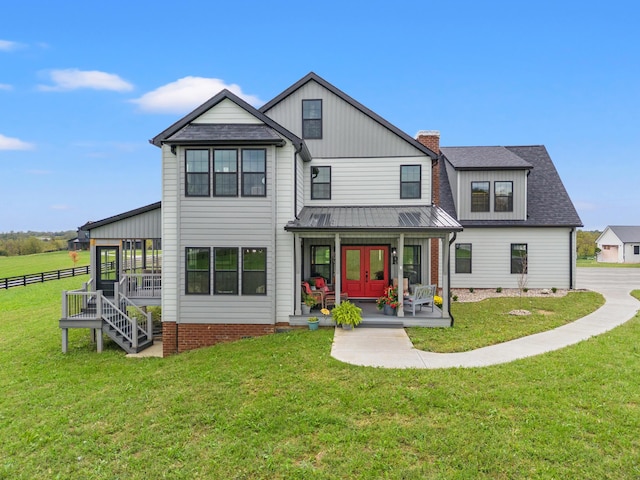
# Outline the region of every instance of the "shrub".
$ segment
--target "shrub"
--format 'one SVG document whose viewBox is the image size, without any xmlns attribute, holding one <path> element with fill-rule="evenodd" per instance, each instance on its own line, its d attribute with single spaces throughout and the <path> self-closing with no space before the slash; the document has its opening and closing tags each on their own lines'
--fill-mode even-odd
<svg viewBox="0 0 640 480">
<path fill-rule="evenodd" d="M 353 304 L 347 300 L 342 302 L 331 311 L 331 314 L 336 324 L 349 325 L 356 326 L 362 322 L 362 309 Z"/>
<path fill-rule="evenodd" d="M 497 287 L 496 291 L 497 293 L 501 293 L 502 291 L 502 287 Z"/>
<path fill-rule="evenodd" d="M 469 287 L 469 292 L 472 293 L 474 292 L 474 288 L 472 286 L 470 289 Z"/>
<path fill-rule="evenodd" d="M 552 287 L 551 289 L 553 293 L 556 293 L 557 292 L 557 288 L 556 287 Z"/>
<path fill-rule="evenodd" d="M 458 296 L 457 295 L 453 295 L 452 298 L 452 299 L 455 303 L 458 299 Z"/>
</svg>

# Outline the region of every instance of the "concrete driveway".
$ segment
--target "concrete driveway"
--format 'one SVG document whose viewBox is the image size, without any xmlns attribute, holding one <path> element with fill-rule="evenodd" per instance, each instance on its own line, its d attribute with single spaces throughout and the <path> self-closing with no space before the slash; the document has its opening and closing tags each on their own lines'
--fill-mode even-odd
<svg viewBox="0 0 640 480">
<path fill-rule="evenodd" d="M 478 349 L 473 351 L 457 353 L 436 353 L 415 350 L 404 329 L 358 328 L 348 332 L 336 327 L 331 355 L 335 358 L 350 364 L 388 368 L 421 368 L 432 369 L 441 368 L 486 366 L 505 363 L 559 349 L 603 333 L 631 319 L 640 308 L 640 303 L 628 294 L 631 290 L 640 289 L 640 268 L 578 268 L 576 285 L 578 289 L 587 289 L 602 293 L 606 301 L 605 305 L 593 313 L 571 323 L 552 330 L 507 342 Z"/>
</svg>

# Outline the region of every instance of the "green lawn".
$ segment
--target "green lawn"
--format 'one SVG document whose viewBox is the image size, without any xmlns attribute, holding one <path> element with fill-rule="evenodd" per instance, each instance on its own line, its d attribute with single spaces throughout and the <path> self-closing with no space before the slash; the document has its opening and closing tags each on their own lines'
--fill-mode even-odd
<svg viewBox="0 0 640 480">
<path fill-rule="evenodd" d="M 616 479 L 640 477 L 640 345 L 640 317 L 606 334 L 555 352 L 490 368 L 435 370 L 391 370 L 357 367 L 331 359 L 332 329 L 302 330 L 202 349 L 164 359 L 128 359 L 108 342 L 104 353 L 96 354 L 85 331 L 70 332 L 70 353 L 60 354 L 60 290 L 79 287 L 84 277 L 0 292 L 0 478 L 170 479 L 305 479 L 386 478 L 491 479 L 544 478 Z"/>
<path fill-rule="evenodd" d="M 0 278 L 65 269 L 74 267 L 74 263 L 69 256 L 69 251 L 59 251 L 39 254 L 20 256 L 4 257 L 0 256 Z M 79 260 L 76 266 L 84 266 L 90 263 L 89 251 L 83 251 L 79 253 Z"/>
<path fill-rule="evenodd" d="M 594 259 L 577 259 L 577 267 L 583 267 L 606 268 L 640 268 L 640 263 L 636 264 L 609 263 L 604 263 L 598 262 Z"/>
</svg>

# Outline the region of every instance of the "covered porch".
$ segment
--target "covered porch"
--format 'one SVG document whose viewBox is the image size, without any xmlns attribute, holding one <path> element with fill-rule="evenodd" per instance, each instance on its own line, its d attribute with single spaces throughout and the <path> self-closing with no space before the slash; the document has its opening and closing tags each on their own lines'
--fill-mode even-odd
<svg viewBox="0 0 640 480">
<path fill-rule="evenodd" d="M 394 322 L 403 326 L 424 326 L 441 327 L 450 325 L 449 302 L 449 246 L 457 231 L 463 230 L 461 226 L 438 206 L 425 206 L 381 207 L 304 207 L 297 218 L 284 228 L 294 234 L 294 310 L 289 319 L 290 325 L 305 325 L 309 316 L 317 316 L 323 325 L 332 323 L 315 309 L 310 315 L 303 314 L 304 290 L 313 287 L 319 277 L 326 282 L 333 304 L 337 305 L 346 299 L 362 308 L 364 322 L 373 324 Z M 436 285 L 437 295 L 442 296 L 442 308 L 425 307 L 414 315 L 398 307 L 396 316 L 386 316 L 376 308 L 376 300 L 389 287 L 397 287 L 399 300 L 421 285 Z"/>
</svg>

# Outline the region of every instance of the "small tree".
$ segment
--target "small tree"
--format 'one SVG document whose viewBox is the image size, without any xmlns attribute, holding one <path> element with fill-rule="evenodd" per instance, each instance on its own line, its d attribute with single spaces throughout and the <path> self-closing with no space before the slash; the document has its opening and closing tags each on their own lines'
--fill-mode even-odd
<svg viewBox="0 0 640 480">
<path fill-rule="evenodd" d="M 79 255 L 78 251 L 74 250 L 73 251 L 69 251 L 69 256 L 73 262 L 75 268 L 77 263 L 79 260 Z"/>
</svg>

